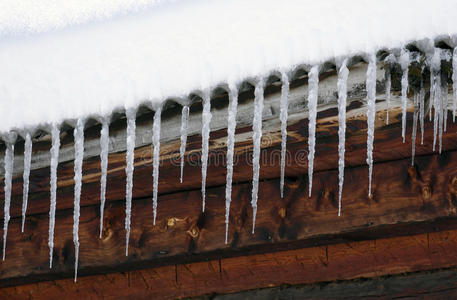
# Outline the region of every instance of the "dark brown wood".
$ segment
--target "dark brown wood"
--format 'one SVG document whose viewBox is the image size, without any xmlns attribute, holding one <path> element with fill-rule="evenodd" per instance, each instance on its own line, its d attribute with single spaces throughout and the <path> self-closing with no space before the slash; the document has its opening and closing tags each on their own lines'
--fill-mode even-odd
<svg viewBox="0 0 457 300">
<path fill-rule="evenodd" d="M 371 239 L 376 229 L 383 230 L 387 227 L 395 234 L 398 224 L 427 222 L 456 217 L 457 177 L 457 150 L 441 154 L 417 157 L 416 167 L 410 167 L 410 159 L 375 164 L 374 171 L 373 197 L 367 197 L 367 166 L 346 168 L 345 191 L 343 197 L 343 215 L 337 218 L 337 170 L 323 171 L 315 173 L 313 197 L 308 198 L 306 176 L 287 181 L 284 200 L 280 198 L 278 180 L 267 180 L 260 183 L 256 232 L 251 236 L 251 185 L 247 183 L 234 185 L 230 224 L 229 246 L 224 244 L 225 186 L 209 188 L 207 192 L 207 209 L 205 214 L 201 213 L 200 190 L 196 190 L 163 195 L 159 198 L 158 223 L 154 227 L 152 223 L 152 203 L 150 198 L 138 199 L 133 203 L 130 248 L 130 256 L 124 256 L 125 234 L 124 227 L 125 205 L 123 200 L 110 202 L 107 207 L 104 221 L 106 225 L 102 239 L 98 239 L 99 205 L 88 206 L 81 208 L 80 239 L 80 274 L 90 274 L 112 270 L 127 270 L 131 268 L 200 260 L 218 254 L 224 256 L 245 254 L 247 250 L 270 251 L 276 245 L 286 245 L 299 241 L 310 241 L 324 235 L 337 236 L 349 232 L 365 231 L 368 226 L 374 230 L 360 239 Z M 1 265 L 0 276 L 2 285 L 15 284 L 25 281 L 69 276 L 73 273 L 72 209 L 57 211 L 55 235 L 54 269 L 48 270 L 48 250 L 47 241 L 48 213 L 29 217 L 26 233 L 20 234 L 20 218 L 13 218 L 10 222 L 6 260 Z"/>
<path fill-rule="evenodd" d="M 80 277 L 75 284 L 72 279 L 62 279 L 0 289 L 0 297 L 7 299 L 33 298 L 37 299 L 84 298 L 88 299 L 105 297 L 114 299 L 141 298 L 165 299 L 195 296 L 207 294 L 238 292 L 244 290 L 284 285 L 306 284 L 374 277 L 443 268 L 457 267 L 457 230 L 451 230 L 434 233 L 347 243 L 231 258 L 225 258 L 196 263 L 176 265 L 94 276 Z M 428 287 L 438 295 L 455 295 L 456 286 L 446 276 L 435 279 L 435 286 L 430 286 L 431 280 L 427 283 L 413 274 L 408 276 L 415 277 L 416 286 L 402 291 L 393 290 L 398 297 L 419 294 Z M 389 284 L 371 291 L 376 296 L 384 296 L 383 291 L 389 291 Z M 451 294 L 445 293 L 446 289 L 455 291 Z M 424 285 L 416 285 L 422 280 Z"/>
</svg>

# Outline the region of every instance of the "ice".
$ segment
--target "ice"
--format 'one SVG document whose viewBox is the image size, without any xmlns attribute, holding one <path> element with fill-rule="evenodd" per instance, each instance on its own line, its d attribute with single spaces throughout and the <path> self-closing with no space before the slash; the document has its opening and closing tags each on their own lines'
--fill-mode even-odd
<svg viewBox="0 0 457 300">
<path fill-rule="evenodd" d="M 315 151 L 316 125 L 317 107 L 318 95 L 319 73 L 319 66 L 317 65 L 312 67 L 308 75 L 308 100 L 309 122 L 309 133 L 308 144 L 309 148 L 308 159 L 308 166 L 309 188 L 309 196 L 310 198 L 312 193 L 313 173 L 314 159 Z"/>
<path fill-rule="evenodd" d="M 416 141 L 417 131 L 417 126 L 419 115 L 419 108 L 420 104 L 419 104 L 421 96 L 421 92 L 419 93 L 415 93 L 414 96 L 414 108 L 415 108 L 413 116 L 413 120 L 412 137 L 412 160 L 411 165 L 414 166 L 415 152 Z"/>
<path fill-rule="evenodd" d="M 420 108 L 419 116 L 421 132 L 421 145 L 423 145 L 424 133 L 424 121 L 425 115 L 424 117 L 425 111 L 424 113 L 425 98 L 425 94 L 424 83 L 425 82 L 421 81 L 421 85 L 419 103 Z"/>
<path fill-rule="evenodd" d="M 339 180 L 338 209 L 338 216 L 341 216 L 341 207 L 342 195 L 344 179 L 344 168 L 345 142 L 346 120 L 346 111 L 347 89 L 347 81 L 349 73 L 347 66 L 347 58 L 338 63 L 338 79 L 337 83 L 338 95 L 338 115 L 339 127 L 338 134 L 339 138 L 338 149 L 338 153 L 339 157 L 338 162 L 339 170 L 338 174 Z"/>
<path fill-rule="evenodd" d="M 407 103 L 408 81 L 408 70 L 410 59 L 410 55 L 408 51 L 402 48 L 399 60 L 399 62 L 402 70 L 401 85 L 401 89 L 402 111 L 402 135 L 403 143 L 405 143 L 406 129 L 406 113 Z"/>
<path fill-rule="evenodd" d="M 158 189 L 159 170 L 160 158 L 160 144 L 161 122 L 161 118 L 162 108 L 160 105 L 155 112 L 154 116 L 153 125 L 153 136 L 152 140 L 154 149 L 153 156 L 153 223 L 155 226 L 156 222 L 157 211 Z"/>
<path fill-rule="evenodd" d="M 385 62 L 391 65 L 388 71 L 386 71 L 386 76 L 387 76 L 385 84 L 386 90 L 385 92 L 386 96 L 386 125 L 390 124 L 389 123 L 389 112 L 390 108 L 391 92 L 391 74 L 392 64 L 396 62 L 395 56 L 392 54 L 390 54 L 386 57 Z"/>
<path fill-rule="evenodd" d="M 441 82 L 442 86 L 441 90 L 442 94 L 441 96 L 442 104 L 442 121 L 443 125 L 442 132 L 446 132 L 447 131 L 447 127 L 448 107 L 449 106 L 448 99 L 448 74 L 445 70 L 441 70 L 440 73 L 443 78 Z M 451 54 L 450 50 L 442 50 L 441 53 L 441 60 L 443 60 L 448 63 L 451 61 L 452 54 Z M 440 137 L 440 151 L 439 151 L 441 154 L 442 142 L 442 137 Z"/>
<path fill-rule="evenodd" d="M 453 74 L 452 72 L 453 90 L 453 122 L 455 122 L 456 113 L 457 107 L 457 46 L 453 51 L 452 62 Z"/>
<path fill-rule="evenodd" d="M 373 153 L 374 131 L 374 127 L 376 108 L 376 57 L 373 53 L 369 58 L 367 73 L 366 83 L 367 95 L 367 123 L 368 127 L 367 146 L 367 163 L 369 167 L 369 186 L 368 195 L 371 196 L 371 192 L 373 163 Z M 404 114 L 405 112 L 405 105 L 403 108 Z M 402 78 L 402 87 L 403 85 L 403 76 Z M 406 117 L 405 114 L 402 116 Z"/>
<path fill-rule="evenodd" d="M 185 151 L 186 147 L 187 139 L 188 124 L 189 114 L 189 107 L 188 105 L 184 105 L 182 109 L 181 128 L 180 132 L 181 136 L 180 139 L 181 143 L 180 148 L 180 183 L 184 182 L 183 181 L 184 160 Z"/>
<path fill-rule="evenodd" d="M 84 152 L 84 129 L 85 119 L 80 118 L 77 122 L 76 126 L 74 130 L 74 148 L 75 152 L 74 167 L 74 179 L 75 183 L 74 190 L 74 194 L 73 233 L 73 240 L 75 247 L 75 272 L 74 281 L 77 282 L 77 277 L 79 254 L 79 228 L 80 206 L 80 200 L 82 184 L 82 168 Z"/>
<path fill-rule="evenodd" d="M 225 204 L 225 223 L 226 227 L 225 236 L 225 243 L 228 244 L 228 238 L 229 220 L 231 199 L 232 187 L 234 156 L 235 134 L 236 124 L 236 120 L 238 101 L 238 87 L 234 84 L 229 84 L 229 103 L 228 116 L 227 139 L 227 173 L 226 177 Z"/>
<path fill-rule="evenodd" d="M 30 168 L 31 164 L 32 148 L 32 141 L 30 132 L 27 132 L 25 137 L 24 152 L 24 159 L 23 182 L 23 194 L 22 213 L 22 217 L 21 232 L 23 233 L 24 231 L 24 227 L 25 223 L 27 206 L 28 202 L 29 184 Z"/>
<path fill-rule="evenodd" d="M 441 48 L 435 48 L 433 55 L 429 60 L 430 68 L 431 87 L 430 88 L 430 103 L 434 102 L 433 103 L 434 111 L 434 120 L 433 143 L 433 152 L 436 148 L 436 141 L 438 133 L 439 121 L 441 114 L 442 109 L 441 106 L 441 77 L 439 73 L 440 69 L 441 61 Z"/>
<path fill-rule="evenodd" d="M 204 91 L 203 96 L 203 100 L 202 123 L 202 157 L 201 161 L 202 165 L 202 189 L 201 187 L 202 195 L 202 211 L 205 212 L 206 190 L 206 180 L 207 172 L 209 144 L 210 130 L 210 124 L 212 117 L 211 111 L 210 94 L 210 89 Z"/>
<path fill-rule="evenodd" d="M 4 204 L 4 215 L 3 250 L 3 254 L 2 259 L 5 260 L 6 250 L 6 243 L 7 237 L 8 225 L 10 218 L 10 207 L 12 183 L 12 177 L 14 158 L 14 144 L 18 135 L 14 132 L 10 132 L 3 137 L 6 144 L 5 157 L 4 161 L 5 165 L 4 186 L 4 193 L 5 197 Z"/>
<path fill-rule="evenodd" d="M 106 191 L 107 177 L 108 160 L 109 146 L 109 126 L 110 118 L 106 117 L 101 119 L 102 126 L 100 134 L 100 162 L 101 160 L 100 166 L 101 170 L 100 187 L 100 230 L 99 237 L 102 238 L 103 228 L 103 223 Z"/>
<path fill-rule="evenodd" d="M 254 111 L 253 124 L 253 161 L 252 159 L 253 167 L 252 194 L 251 197 L 251 205 L 253 209 L 252 230 L 253 235 L 255 230 L 256 215 L 257 211 L 258 189 L 259 182 L 260 162 L 261 141 L 262 137 L 262 119 L 264 103 L 264 92 L 265 82 L 264 78 L 260 78 L 257 83 L 255 87 Z"/>
<path fill-rule="evenodd" d="M 287 131 L 288 109 L 289 87 L 289 80 L 287 72 L 282 72 L 281 75 L 282 86 L 281 89 L 280 114 L 281 128 L 281 152 L 280 175 L 280 195 L 283 199 L 284 191 L 284 183 L 285 167 L 287 136 Z"/>
<path fill-rule="evenodd" d="M 48 242 L 49 250 L 49 254 L 50 268 L 52 267 L 54 240 L 55 217 L 56 205 L 57 181 L 57 170 L 59 158 L 60 140 L 60 126 L 54 123 L 51 128 L 51 133 L 52 145 L 50 151 L 51 156 L 50 169 L 50 199 L 49 222 Z"/>
<path fill-rule="evenodd" d="M 136 127 L 136 109 L 132 108 L 126 109 L 127 125 L 127 139 L 126 168 L 126 214 L 125 219 L 126 241 L 126 249 L 125 253 L 127 257 L 128 255 L 129 240 L 130 234 L 131 212 L 132 196 L 133 182 L 134 160 L 134 155 L 136 135 L 135 133 Z"/>
</svg>

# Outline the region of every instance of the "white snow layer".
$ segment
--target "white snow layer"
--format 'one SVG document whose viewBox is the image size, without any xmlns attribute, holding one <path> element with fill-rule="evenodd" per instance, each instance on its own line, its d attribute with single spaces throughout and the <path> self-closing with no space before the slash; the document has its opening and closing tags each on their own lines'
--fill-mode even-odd
<svg viewBox="0 0 457 300">
<path fill-rule="evenodd" d="M 142 0 L 136 3 L 127 0 L 65 1 L 60 4 L 50 0 L 30 1 L 1 1 L 0 8 L 0 103 L 6 113 L 0 121 L 0 131 L 61 121 L 95 114 L 107 115 L 115 109 L 135 106 L 145 101 L 161 102 L 168 97 L 186 97 L 191 91 L 212 88 L 221 83 L 236 83 L 246 78 L 264 75 L 274 70 L 289 70 L 295 65 L 305 63 L 314 65 L 337 56 L 372 52 L 382 47 L 399 47 L 409 41 L 457 33 L 457 2 L 450 0 L 435 0 L 432 14 L 428 1 L 389 0 L 375 2 L 367 0 L 340 1 L 336 0 L 320 1 L 291 0 L 286 3 L 272 0 L 217 0 L 165 1 L 158 6 L 155 1 Z"/>
</svg>

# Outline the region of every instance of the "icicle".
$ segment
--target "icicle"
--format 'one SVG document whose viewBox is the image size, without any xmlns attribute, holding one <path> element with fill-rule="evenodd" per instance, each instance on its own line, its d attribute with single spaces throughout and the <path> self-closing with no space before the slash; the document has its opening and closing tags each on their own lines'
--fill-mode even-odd
<svg viewBox="0 0 457 300">
<path fill-rule="evenodd" d="M 10 218 L 10 205 L 11 197 L 12 181 L 12 177 L 14 158 L 14 144 L 17 138 L 17 134 L 13 132 L 9 132 L 4 138 L 6 144 L 6 148 L 4 162 L 5 169 L 4 182 L 4 193 L 5 197 L 4 202 L 4 215 L 3 250 L 3 254 L 2 259 L 5 260 L 6 250 L 6 243 L 7 237 L 8 225 Z"/>
<path fill-rule="evenodd" d="M 101 150 L 100 152 L 101 170 L 100 187 L 101 185 L 100 192 L 100 230 L 99 237 L 102 238 L 103 226 L 104 211 L 107 179 L 108 157 L 109 147 L 109 121 L 111 120 L 107 117 L 102 119 L 102 126 L 100 134 L 100 146 Z"/>
<path fill-rule="evenodd" d="M 453 51 L 452 62 L 453 74 L 452 72 L 453 90 L 453 122 L 455 122 L 457 106 L 457 46 Z"/>
<path fill-rule="evenodd" d="M 153 138 L 152 140 L 154 149 L 153 156 L 153 225 L 157 224 L 156 223 L 157 210 L 158 188 L 159 170 L 160 156 L 160 140 L 161 122 L 161 118 L 162 108 L 163 107 L 159 106 L 154 115 L 153 126 Z"/>
<path fill-rule="evenodd" d="M 202 125 L 202 189 L 201 187 L 202 195 L 202 211 L 205 212 L 206 188 L 206 180 L 207 172 L 209 144 L 210 128 L 210 124 L 212 117 L 211 111 L 210 96 L 210 90 L 204 91 L 203 100 Z"/>
<path fill-rule="evenodd" d="M 375 114 L 376 108 L 375 104 L 376 98 L 376 57 L 373 53 L 369 58 L 367 73 L 366 83 L 367 95 L 367 122 L 368 126 L 367 149 L 367 163 L 369 166 L 369 188 L 368 195 L 371 196 L 372 171 L 373 167 L 373 153 L 374 131 Z M 405 118 L 405 105 L 403 108 L 404 113 L 403 117 Z"/>
<path fill-rule="evenodd" d="M 345 142 L 346 120 L 346 111 L 347 89 L 347 81 L 349 73 L 347 66 L 347 59 L 344 59 L 340 65 L 339 65 L 337 86 L 338 92 L 338 112 L 339 128 L 338 132 L 339 140 L 338 149 L 339 157 L 338 161 L 339 171 L 339 185 L 338 208 L 338 216 L 341 216 L 341 208 L 342 194 L 344 178 L 344 168 Z"/>
<path fill-rule="evenodd" d="M 400 59 L 400 63 L 402 71 L 401 86 L 402 111 L 402 135 L 403 143 L 405 143 L 406 129 L 406 114 L 407 102 L 408 80 L 408 70 L 410 58 L 409 52 L 403 49 L 401 51 Z"/>
<path fill-rule="evenodd" d="M 416 139 L 417 131 L 418 114 L 420 113 L 418 112 L 419 106 L 419 98 L 422 96 L 419 94 L 415 93 L 414 96 L 414 105 L 415 109 L 413 117 L 412 139 L 412 160 L 411 165 L 414 166 L 415 150 Z"/>
<path fill-rule="evenodd" d="M 289 86 L 289 80 L 288 76 L 286 72 L 282 72 L 281 75 L 282 86 L 281 91 L 280 114 L 281 126 L 281 148 L 280 181 L 280 192 L 281 198 L 283 198 L 285 167 L 286 150 L 287 134 L 287 130 L 288 108 Z"/>
<path fill-rule="evenodd" d="M 440 74 L 442 77 L 442 81 L 441 79 L 442 86 L 441 90 L 442 94 L 441 97 L 442 101 L 443 117 L 442 124 L 443 122 L 443 127 L 442 132 L 446 132 L 447 130 L 447 126 L 448 108 L 449 104 L 448 99 L 448 75 L 449 75 L 446 71 L 442 70 L 440 70 Z M 442 50 L 441 53 L 441 60 L 443 60 L 447 63 L 451 62 L 451 57 L 452 55 L 449 50 Z M 442 142 L 440 139 L 440 154 L 441 152 L 441 148 Z"/>
<path fill-rule="evenodd" d="M 225 223 L 226 227 L 225 236 L 225 243 L 228 244 L 228 239 L 229 219 L 232 189 L 233 167 L 234 150 L 235 138 L 236 120 L 238 101 L 238 89 L 235 85 L 229 84 L 229 101 L 228 116 L 227 139 L 227 167 L 226 184 L 225 197 L 226 201 L 225 210 Z"/>
<path fill-rule="evenodd" d="M 431 83 L 433 83 L 433 86 L 431 86 L 430 97 L 430 101 L 433 101 L 434 113 L 434 121 L 433 148 L 434 152 L 436 148 L 436 139 L 438 134 L 439 118 L 441 114 L 441 107 L 440 103 L 441 93 L 441 78 L 439 73 L 441 61 L 440 62 L 441 56 L 441 49 L 436 48 L 430 62 L 430 71 Z"/>
<path fill-rule="evenodd" d="M 308 75 L 308 100 L 309 122 L 309 134 L 308 143 L 309 147 L 308 160 L 308 166 L 309 188 L 309 197 L 311 197 L 312 191 L 313 168 L 314 164 L 315 144 L 316 119 L 317 113 L 318 89 L 319 77 L 319 66 L 313 66 L 310 71 Z"/>
<path fill-rule="evenodd" d="M 189 114 L 189 106 L 185 105 L 182 109 L 181 127 L 180 134 L 181 132 L 180 142 L 181 140 L 180 151 L 180 171 L 181 169 L 180 176 L 180 183 L 184 182 L 183 181 L 184 160 L 184 156 L 186 147 L 187 139 L 188 124 Z"/>
<path fill-rule="evenodd" d="M 422 80 L 421 82 L 421 86 L 419 99 L 420 111 L 419 115 L 421 132 L 421 145 L 423 145 L 424 133 L 424 109 L 425 97 L 425 93 L 424 84 Z"/>
<path fill-rule="evenodd" d="M 392 66 L 394 62 L 395 64 L 395 56 L 392 54 L 390 54 L 386 57 L 385 61 L 389 66 L 389 67 L 386 71 L 386 79 L 385 83 L 386 91 L 385 90 L 386 96 L 386 125 L 390 124 L 389 123 L 390 99 L 391 101 L 391 78 Z"/>
<path fill-rule="evenodd" d="M 50 152 L 51 156 L 50 169 L 50 200 L 49 221 L 49 225 L 48 238 L 50 269 L 52 267 L 54 240 L 55 217 L 56 205 L 57 178 L 57 168 L 59 159 L 60 137 L 60 130 L 59 125 L 53 123 L 51 130 L 51 134 L 52 144 Z"/>
<path fill-rule="evenodd" d="M 27 132 L 25 137 L 24 152 L 24 159 L 23 182 L 23 193 L 22 214 L 22 218 L 21 231 L 23 234 L 25 224 L 27 205 L 28 201 L 29 185 L 30 168 L 31 164 L 32 146 L 32 141 L 30 132 Z"/>
<path fill-rule="evenodd" d="M 80 200 L 82 184 L 82 169 L 84 150 L 84 127 L 85 119 L 78 119 L 77 124 L 74 130 L 74 148 L 75 152 L 74 169 L 74 179 L 75 183 L 74 192 L 74 205 L 73 222 L 74 220 L 73 229 L 73 240 L 75 247 L 75 275 L 74 280 L 77 281 L 77 275 L 79 255 L 79 228 L 80 206 Z"/>
<path fill-rule="evenodd" d="M 390 71 L 387 75 L 386 84 L 385 83 L 386 89 L 386 106 L 387 104 L 386 113 L 386 125 L 390 124 L 389 123 L 389 112 L 390 108 L 391 92 L 391 74 Z"/>
<path fill-rule="evenodd" d="M 136 109 L 132 108 L 126 110 L 127 124 L 127 138 L 126 145 L 127 143 L 126 164 L 126 215 L 125 219 L 126 239 L 126 256 L 128 256 L 129 239 L 130 235 L 131 211 L 132 198 L 133 182 L 134 160 L 134 153 L 136 137 L 135 131 L 136 129 Z"/>
<path fill-rule="evenodd" d="M 443 132 L 446 132 L 447 112 L 447 108 L 448 104 L 447 100 L 448 96 L 448 85 L 443 78 L 441 89 L 441 94 L 440 96 L 441 102 L 440 106 L 441 110 L 440 122 L 439 139 L 439 152 L 441 155 L 442 147 L 442 138 Z"/>
<path fill-rule="evenodd" d="M 257 83 L 255 89 L 254 109 L 253 128 L 253 143 L 254 147 L 253 152 L 253 172 L 251 204 L 253 209 L 252 234 L 254 234 L 256 217 L 257 210 L 258 190 L 259 179 L 260 165 L 260 152 L 261 148 L 262 128 L 262 119 L 264 103 L 264 89 L 265 81 L 262 77 Z"/>
</svg>

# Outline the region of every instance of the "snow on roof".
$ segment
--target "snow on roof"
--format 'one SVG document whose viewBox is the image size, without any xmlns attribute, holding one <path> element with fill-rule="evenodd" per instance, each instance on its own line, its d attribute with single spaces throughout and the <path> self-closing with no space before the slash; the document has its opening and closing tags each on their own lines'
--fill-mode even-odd
<svg viewBox="0 0 457 300">
<path fill-rule="evenodd" d="M 0 3 L 0 101 L 2 109 L 0 131 L 31 126 L 98 114 L 105 115 L 118 108 L 135 106 L 147 100 L 157 104 L 170 97 L 185 97 L 192 91 L 210 88 L 222 83 L 235 82 L 269 73 L 274 70 L 289 70 L 297 64 L 315 64 L 339 56 L 372 52 L 382 48 L 397 48 L 410 41 L 457 34 L 457 2 L 452 0 L 419 1 L 393 0 L 378 1 L 360 0 L 343 1 L 335 0 L 320 1 L 226 0 L 161 1 L 143 0 L 135 4 L 128 0 L 66 1 L 57 4 L 50 0 L 20 1 L 7 1 Z"/>
</svg>

